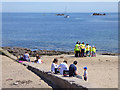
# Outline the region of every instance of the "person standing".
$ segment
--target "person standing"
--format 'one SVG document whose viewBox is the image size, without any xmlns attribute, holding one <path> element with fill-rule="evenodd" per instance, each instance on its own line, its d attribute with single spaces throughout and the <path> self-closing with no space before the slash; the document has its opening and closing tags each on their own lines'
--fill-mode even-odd
<svg viewBox="0 0 120 90">
<path fill-rule="evenodd" d="M 86 55 L 87 57 L 90 56 L 90 48 L 89 44 L 86 44 Z"/>
<path fill-rule="evenodd" d="M 92 48 L 92 57 L 96 57 L 96 47 L 94 45 Z"/>
<path fill-rule="evenodd" d="M 84 57 L 85 47 L 84 41 L 83 43 L 82 41 L 81 48 L 81 57 Z"/>
<path fill-rule="evenodd" d="M 88 77 L 87 72 L 87 67 L 84 67 L 84 75 L 83 76 L 85 81 L 87 81 L 87 75 Z"/>
<path fill-rule="evenodd" d="M 77 42 L 74 49 L 75 53 L 75 57 L 78 57 L 80 53 L 80 47 L 79 42 Z"/>
</svg>

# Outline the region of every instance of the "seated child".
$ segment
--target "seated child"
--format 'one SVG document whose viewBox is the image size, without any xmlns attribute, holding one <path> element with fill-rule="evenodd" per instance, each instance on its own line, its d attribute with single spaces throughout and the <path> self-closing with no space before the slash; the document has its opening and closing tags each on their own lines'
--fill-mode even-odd
<svg viewBox="0 0 120 90">
<path fill-rule="evenodd" d="M 39 64 L 43 63 L 41 59 L 40 58 L 39 56 L 38 59 L 37 63 Z"/>
</svg>

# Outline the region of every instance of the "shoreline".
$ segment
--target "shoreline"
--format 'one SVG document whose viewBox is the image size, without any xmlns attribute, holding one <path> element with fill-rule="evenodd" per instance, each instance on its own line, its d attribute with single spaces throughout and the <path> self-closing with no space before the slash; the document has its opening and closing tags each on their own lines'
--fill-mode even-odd
<svg viewBox="0 0 120 90">
<path fill-rule="evenodd" d="M 41 50 L 37 49 L 33 50 L 28 48 L 18 47 L 11 47 L 7 46 L 5 47 L 1 47 L 1 48 L 6 50 L 10 53 L 15 56 L 19 56 L 22 55 L 27 51 L 30 55 L 31 57 L 35 57 L 37 53 L 40 55 L 46 55 L 51 56 L 56 55 L 60 55 L 64 54 L 69 55 L 73 55 L 74 53 L 74 51 L 66 51 L 52 50 Z M 101 52 L 96 52 L 96 54 L 101 55 L 106 55 L 115 56 L 119 56 L 120 54 L 120 53 L 104 52 L 105 53 Z"/>
</svg>

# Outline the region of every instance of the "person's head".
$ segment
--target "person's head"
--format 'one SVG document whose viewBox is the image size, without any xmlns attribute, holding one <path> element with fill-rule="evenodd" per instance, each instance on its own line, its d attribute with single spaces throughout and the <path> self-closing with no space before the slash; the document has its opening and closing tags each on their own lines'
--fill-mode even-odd
<svg viewBox="0 0 120 90">
<path fill-rule="evenodd" d="M 79 42 L 79 46 L 81 43 L 82 42 Z"/>
<path fill-rule="evenodd" d="M 77 65 L 77 61 L 74 61 L 73 64 L 76 65 Z"/>
<path fill-rule="evenodd" d="M 39 56 L 37 52 L 36 56 Z"/>
<path fill-rule="evenodd" d="M 58 61 L 58 59 L 56 57 L 53 61 L 53 63 L 57 63 Z"/>
<path fill-rule="evenodd" d="M 66 60 L 62 61 L 67 64 L 67 61 Z"/>
<path fill-rule="evenodd" d="M 84 42 L 81 43 L 84 44 Z"/>
<path fill-rule="evenodd" d="M 24 53 L 29 53 L 27 51 Z"/>
<path fill-rule="evenodd" d="M 85 72 L 87 69 L 87 67 L 84 67 Z"/>
<path fill-rule="evenodd" d="M 88 44 L 87 42 L 86 46 L 90 45 Z"/>
<path fill-rule="evenodd" d="M 79 42 L 76 42 L 77 45 Z"/>
</svg>

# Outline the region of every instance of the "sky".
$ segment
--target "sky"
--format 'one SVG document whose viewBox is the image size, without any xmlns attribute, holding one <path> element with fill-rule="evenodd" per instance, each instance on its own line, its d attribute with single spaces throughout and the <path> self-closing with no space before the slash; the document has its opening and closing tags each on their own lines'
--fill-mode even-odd
<svg viewBox="0 0 120 90">
<path fill-rule="evenodd" d="M 44 13 L 47 12 L 51 13 L 54 12 L 52 13 L 57 12 L 61 12 L 59 13 L 64 12 L 62 13 L 67 12 L 118 12 L 118 2 L 2 2 L 2 12 L 41 12 L 39 13 L 44 12 Z"/>
</svg>

